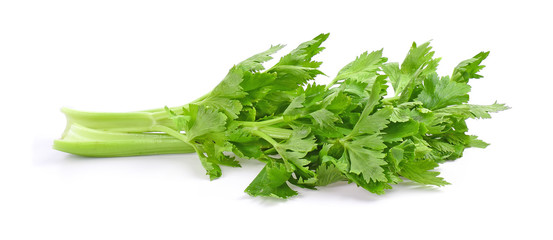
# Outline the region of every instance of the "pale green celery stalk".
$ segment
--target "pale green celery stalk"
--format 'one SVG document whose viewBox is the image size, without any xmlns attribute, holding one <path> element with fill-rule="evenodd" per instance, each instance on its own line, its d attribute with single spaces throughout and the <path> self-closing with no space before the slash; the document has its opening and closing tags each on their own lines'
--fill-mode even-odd
<svg viewBox="0 0 553 240">
<path fill-rule="evenodd" d="M 175 124 L 165 109 L 156 109 L 137 112 L 115 113 L 79 111 L 63 107 L 62 112 L 67 116 L 67 126 L 61 139 L 54 141 L 54 149 L 77 155 L 96 157 L 111 157 L 145 155 L 180 153 L 194 153 L 194 148 L 189 144 L 185 134 L 176 130 Z M 288 139 L 291 135 L 293 130 L 276 127 L 283 122 L 283 117 L 258 122 L 239 122 L 242 126 L 255 129 L 275 139 Z M 188 105 L 171 108 L 174 113 L 181 114 Z"/>
<path fill-rule="evenodd" d="M 168 127 L 172 129 L 177 129 L 172 119 L 169 119 L 169 115 L 164 108 L 151 109 L 147 110 L 131 112 L 116 112 L 112 113 L 108 112 L 92 112 L 82 111 L 66 108 L 62 108 L 61 111 L 66 115 L 68 122 L 68 127 L 75 123 L 89 128 L 117 132 L 134 132 L 138 133 L 143 132 L 152 132 L 155 127 L 160 126 Z M 183 109 L 188 109 L 190 104 L 201 102 L 211 94 L 209 93 L 185 105 L 169 108 L 177 114 L 183 113 Z"/>
<path fill-rule="evenodd" d="M 180 140 L 166 134 L 154 133 L 125 133 L 105 131 L 87 128 L 78 124 L 71 124 L 66 131 L 62 138 L 54 141 L 53 149 L 77 155 L 93 157 L 115 157 L 145 155 L 166 154 L 181 153 L 191 153 L 195 151 L 192 146 Z"/>
<path fill-rule="evenodd" d="M 78 124 L 88 128 L 116 132 L 151 132 L 154 126 L 160 125 L 172 128 L 175 128 L 174 122 L 170 119 L 168 114 L 163 109 L 163 112 L 130 112 L 120 113 L 98 112 L 88 112 L 75 110 L 67 108 L 62 108 L 61 111 L 66 115 L 67 121 L 67 126 L 69 127 L 73 124 Z M 176 112 L 182 112 L 182 107 L 173 109 Z"/>
<path fill-rule="evenodd" d="M 118 132 L 134 132 L 138 133 L 143 132 L 151 132 L 156 126 L 164 126 L 173 129 L 177 129 L 173 121 L 172 121 L 164 108 L 151 109 L 147 110 L 131 112 L 120 112 L 116 113 L 102 112 L 94 112 L 80 111 L 67 108 L 62 108 L 61 110 L 66 116 L 68 121 L 67 126 L 68 128 L 74 123 L 84 126 L 88 128 Z M 177 114 L 181 114 L 184 109 L 188 109 L 190 104 L 201 102 L 210 95 L 211 92 L 199 98 L 181 106 L 169 108 Z"/>
<path fill-rule="evenodd" d="M 139 112 L 114 113 L 104 112 L 87 112 L 75 110 L 67 108 L 62 108 L 62 112 L 66 115 L 67 121 L 67 127 L 62 137 L 66 135 L 66 133 L 72 125 L 76 124 L 87 128 L 113 132 L 130 133 L 157 132 L 164 132 L 160 126 L 175 130 L 176 128 L 174 121 L 169 119 L 165 109 L 161 109 L 157 112 L 152 111 L 148 112 L 143 111 Z M 240 122 L 244 126 L 253 126 L 258 127 L 272 137 L 278 139 L 287 139 L 291 134 L 292 130 L 273 127 L 269 126 L 283 122 L 283 117 L 273 119 L 259 122 Z M 188 104 L 184 106 L 171 108 L 171 110 L 177 114 L 181 114 L 184 108 L 188 108 Z"/>
</svg>

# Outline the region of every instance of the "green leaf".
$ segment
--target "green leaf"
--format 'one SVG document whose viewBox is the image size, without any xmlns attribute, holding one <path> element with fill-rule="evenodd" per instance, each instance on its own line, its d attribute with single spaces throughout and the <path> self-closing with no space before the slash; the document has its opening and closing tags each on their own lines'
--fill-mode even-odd
<svg viewBox="0 0 553 240">
<path fill-rule="evenodd" d="M 417 101 L 413 102 L 407 102 L 399 104 L 393 107 L 393 111 L 390 117 L 390 121 L 393 122 L 405 122 L 411 119 L 412 115 L 411 110 L 423 104 L 420 102 Z M 398 103 L 394 103 L 394 105 L 396 104 Z"/>
<path fill-rule="evenodd" d="M 363 53 L 354 60 L 341 69 L 333 81 L 343 80 L 347 79 L 360 82 L 368 82 L 370 87 L 372 84 L 376 78 L 376 72 L 379 70 L 383 63 L 387 61 L 388 58 L 382 57 L 382 50 L 378 50 L 370 53 L 366 52 Z"/>
<path fill-rule="evenodd" d="M 313 111 L 324 107 L 325 106 L 323 102 L 324 99 L 328 93 L 327 93 L 324 85 L 318 85 L 314 83 L 306 85 L 305 90 L 302 88 L 297 89 L 300 91 L 296 94 L 301 94 L 302 90 L 306 97 L 306 107 L 308 108 L 308 112 L 312 112 Z"/>
<path fill-rule="evenodd" d="M 433 63 L 440 60 L 438 59 L 433 59 L 434 51 L 431 51 L 432 47 L 430 46 L 430 42 L 426 42 L 418 46 L 414 41 L 408 53 L 401 66 L 402 73 L 414 73 L 421 70 L 427 73 L 435 72 L 437 67 L 437 63 Z"/>
<path fill-rule="evenodd" d="M 248 72 L 244 72 L 243 80 L 240 84 L 244 92 L 248 92 L 248 95 L 254 95 L 256 99 L 261 98 L 267 93 L 265 88 L 263 88 L 273 84 L 277 76 L 277 73 L 259 72 L 252 73 Z M 246 97 L 252 97 L 248 96 Z"/>
<path fill-rule="evenodd" d="M 350 105 L 352 101 L 351 97 L 348 96 L 348 95 L 341 91 L 336 91 L 333 93 L 328 95 L 324 100 L 324 101 L 326 105 L 326 109 L 334 113 L 339 114 L 345 111 Z M 335 91 L 332 88 L 331 91 Z"/>
<path fill-rule="evenodd" d="M 234 147 L 233 151 L 238 157 L 243 158 L 257 159 L 261 158 L 264 154 L 262 150 L 265 146 L 258 140 L 259 141 L 245 142 L 233 142 Z"/>
<path fill-rule="evenodd" d="M 405 137 L 411 136 L 419 133 L 419 125 L 418 121 L 410 120 L 405 122 L 390 123 L 383 131 L 383 141 L 388 142 L 402 141 Z"/>
<path fill-rule="evenodd" d="M 373 133 L 385 127 L 392 112 L 392 107 L 386 107 L 379 110 L 374 114 L 370 115 L 384 94 L 382 90 L 384 89 L 385 82 L 382 78 L 377 78 L 374 85 L 372 87 L 371 93 L 369 98 L 357 122 L 351 132 L 349 136 L 355 136 L 364 133 Z"/>
<path fill-rule="evenodd" d="M 301 44 L 295 49 L 288 54 L 282 57 L 276 66 L 289 65 L 308 67 L 314 68 L 319 67 L 320 63 L 312 61 L 312 57 L 324 50 L 324 47 L 320 47 L 323 42 L 328 38 L 329 34 L 320 34 L 312 40 L 305 42 Z"/>
<path fill-rule="evenodd" d="M 433 59 L 434 52 L 431 51 L 430 42 L 427 42 L 419 46 L 414 42 L 413 42 L 412 46 L 400 67 L 398 63 L 391 63 L 383 65 L 383 70 L 389 77 L 395 92 L 395 96 L 400 96 L 400 102 L 407 102 L 411 100 L 414 92 L 420 85 L 422 81 L 428 75 L 436 72 L 437 67 L 440 60 L 439 58 Z"/>
<path fill-rule="evenodd" d="M 500 104 L 496 103 L 489 105 L 483 105 L 465 104 L 449 106 L 441 109 L 436 110 L 436 112 L 441 113 L 449 114 L 450 115 L 454 115 L 465 118 L 477 118 L 475 119 L 481 118 L 486 119 L 491 117 L 490 113 L 493 113 L 506 110 L 510 108 L 504 104 Z"/>
<path fill-rule="evenodd" d="M 326 109 L 320 109 L 316 111 L 311 113 L 310 114 L 310 115 L 314 121 L 315 125 L 320 128 L 330 130 L 335 129 L 334 122 L 338 121 L 339 119 L 335 114 L 331 112 Z"/>
<path fill-rule="evenodd" d="M 316 140 L 310 133 L 310 127 L 299 127 L 293 127 L 293 132 L 289 139 L 284 142 L 280 143 L 274 147 L 283 159 L 294 164 L 297 168 L 301 170 L 306 174 L 310 176 L 314 176 L 313 172 L 309 171 L 305 166 L 311 162 L 303 158 L 310 152 L 317 147 Z"/>
<path fill-rule="evenodd" d="M 262 64 L 262 63 L 272 59 L 271 55 L 275 53 L 284 47 L 284 45 L 274 45 L 276 46 L 272 46 L 267 50 L 263 52 L 257 54 L 245 60 L 237 65 L 236 67 L 244 71 L 251 71 L 251 72 L 263 70 L 264 68 Z"/>
<path fill-rule="evenodd" d="M 186 135 L 189 141 L 192 141 L 198 138 L 215 133 L 219 133 L 225 131 L 226 127 L 226 123 L 227 117 L 223 114 L 212 108 L 208 108 L 202 105 L 197 105 L 191 104 L 189 108 L 191 119 L 188 123 L 185 129 Z"/>
<path fill-rule="evenodd" d="M 297 97 L 295 95 L 290 93 L 278 90 L 272 90 L 266 94 L 263 98 L 258 100 L 258 102 L 254 105 L 257 113 L 257 119 L 270 116 L 279 115 L 283 113 L 290 103 L 290 99 Z"/>
<path fill-rule="evenodd" d="M 389 63 L 383 64 L 382 69 L 384 73 L 388 76 L 393 88 L 396 93 L 396 95 L 403 91 L 409 82 L 410 79 L 408 74 L 402 74 L 401 70 L 400 69 L 399 63 L 395 62 L 393 62 Z"/>
<path fill-rule="evenodd" d="M 385 145 L 381 136 L 377 134 L 374 134 L 370 135 L 365 135 L 358 137 L 354 138 L 352 143 L 356 144 L 360 146 L 365 146 L 365 147 L 377 150 L 382 150 L 386 148 L 387 146 Z"/>
<path fill-rule="evenodd" d="M 266 196 L 282 198 L 285 199 L 297 195 L 297 192 L 291 189 L 285 182 L 291 177 L 292 172 L 288 171 L 284 165 L 279 163 L 271 162 L 267 164 L 245 190 L 245 192 L 252 196 Z"/>
<path fill-rule="evenodd" d="M 200 160 L 203 167 L 206 171 L 206 175 L 208 175 L 210 176 L 210 180 L 213 180 L 219 178 L 222 174 L 222 172 L 220 166 L 212 161 L 208 160 L 210 159 L 203 154 L 205 153 L 199 152 L 198 151 L 198 155 Z"/>
<path fill-rule="evenodd" d="M 424 84 L 422 91 L 418 96 L 417 100 L 423 103 L 423 106 L 427 108 L 432 110 L 441 108 L 453 105 L 465 103 L 469 100 L 469 94 L 471 87 L 464 83 L 458 83 L 450 80 L 449 77 L 445 77 L 439 78 L 437 74 L 433 74 L 425 79 Z"/>
<path fill-rule="evenodd" d="M 243 91 L 240 85 L 242 81 L 244 76 L 243 71 L 239 70 L 237 67 L 233 67 L 222 81 L 203 99 L 197 104 L 199 104 L 212 107 L 220 110 L 232 119 L 237 118 L 239 113 L 242 108 L 242 103 L 236 98 L 241 98 L 247 95 L 247 93 Z"/>
<path fill-rule="evenodd" d="M 383 159 L 386 155 L 381 152 L 381 150 L 374 150 L 365 148 L 366 145 L 363 142 L 354 140 L 350 143 L 344 143 L 345 152 L 350 162 L 350 173 L 360 174 L 366 182 L 375 181 L 382 181 L 386 182 L 387 179 L 384 173 L 382 166 L 388 164 Z"/>
<path fill-rule="evenodd" d="M 379 181 L 377 182 L 373 181 L 367 182 L 361 176 L 353 174 L 346 174 L 346 175 L 349 180 L 356 183 L 359 186 L 367 190 L 372 193 L 379 194 L 379 195 L 384 194 L 386 189 L 392 189 L 392 188 L 387 182 L 383 182 Z"/>
<path fill-rule="evenodd" d="M 292 100 L 286 109 L 283 113 L 283 115 L 285 118 L 285 120 L 290 121 L 295 119 L 302 115 L 303 111 L 303 104 L 305 101 L 305 95 L 303 94 L 298 96 L 297 96 L 293 99 Z"/>
<path fill-rule="evenodd" d="M 318 75 L 323 73 L 317 69 L 321 63 L 316 61 L 312 61 L 312 57 L 322 51 L 325 47 L 320 47 L 323 42 L 328 38 L 329 34 L 320 34 L 312 40 L 302 43 L 295 49 L 288 54 L 282 57 L 279 62 L 268 70 L 269 73 L 276 73 L 277 76 L 272 87 L 277 90 L 287 91 L 291 91 L 296 89 L 302 85 L 306 84 L 308 80 L 314 79 Z"/>
<path fill-rule="evenodd" d="M 306 84 L 310 80 L 312 80 L 318 75 L 323 73 L 315 67 L 309 67 L 290 65 L 276 65 L 270 69 L 270 73 L 276 73 L 277 75 L 272 88 L 276 90 L 288 91 L 292 91 Z"/>
<path fill-rule="evenodd" d="M 463 61 L 456 66 L 451 77 L 452 81 L 463 83 L 467 83 L 471 79 L 475 79 L 482 78 L 482 76 L 477 74 L 482 68 L 486 67 L 480 63 L 487 58 L 490 52 L 487 52 L 481 52 L 476 55 L 472 58 Z"/>
<path fill-rule="evenodd" d="M 370 96 L 368 91 L 367 90 L 368 83 L 366 82 L 358 82 L 351 80 L 348 79 L 341 83 L 340 84 L 336 89 L 335 87 L 336 90 L 348 94 L 348 96 L 356 100 L 365 100 Z M 360 101 L 355 101 L 358 102 Z"/>
<path fill-rule="evenodd" d="M 418 183 L 425 184 L 440 186 L 448 185 L 449 183 L 445 181 L 440 176 L 438 178 L 439 172 L 434 171 L 430 171 L 437 167 L 438 167 L 438 163 L 430 160 L 422 160 L 418 161 L 410 161 L 402 163 L 402 169 L 400 175 Z"/>
<path fill-rule="evenodd" d="M 427 143 L 433 148 L 441 152 L 446 154 L 448 153 L 452 153 L 456 151 L 455 145 L 453 144 L 448 143 L 441 140 L 433 139 L 427 139 Z"/>
<path fill-rule="evenodd" d="M 394 107 L 390 117 L 390 121 L 393 122 L 405 122 L 410 120 L 410 110 L 405 108 L 398 108 L 396 107 L 395 109 Z"/>
<path fill-rule="evenodd" d="M 173 120 L 174 124 L 175 122 L 176 127 L 179 132 L 184 130 L 185 128 L 186 130 L 186 126 L 191 119 L 191 117 L 190 116 L 177 114 L 166 106 L 165 105 L 165 110 L 169 115 L 170 116 L 169 119 Z M 183 111 L 186 111 L 184 108 Z"/>
<path fill-rule="evenodd" d="M 400 144 L 393 147 L 389 149 L 389 153 L 387 155 L 387 159 L 391 164 L 394 168 L 397 173 L 401 170 L 401 166 L 402 162 L 407 161 L 413 161 L 415 158 L 415 149 L 416 147 L 414 143 L 410 140 L 406 140 Z"/>
<path fill-rule="evenodd" d="M 337 182 L 346 180 L 347 178 L 344 177 L 341 171 L 332 164 L 321 164 L 317 169 L 317 180 L 316 185 L 319 186 L 324 186 Z"/>
<path fill-rule="evenodd" d="M 494 104 L 488 105 L 478 105 L 470 104 L 468 105 L 471 113 L 471 118 L 481 118 L 486 119 L 491 117 L 490 113 L 494 113 L 510 109 L 510 107 L 509 107 L 504 104 L 498 104 L 496 101 Z"/>
<path fill-rule="evenodd" d="M 487 143 L 477 138 L 477 136 L 471 135 L 470 137 L 470 141 L 468 145 L 470 147 L 483 148 L 487 148 L 485 147 L 489 146 L 489 143 Z"/>
<path fill-rule="evenodd" d="M 202 148 L 208 156 L 209 161 L 219 164 L 232 167 L 241 167 L 240 163 L 232 156 L 228 156 L 223 153 L 226 152 L 231 152 L 233 149 L 233 145 L 228 142 L 203 141 Z"/>
<path fill-rule="evenodd" d="M 385 128 L 389 122 L 389 118 L 392 112 L 392 108 L 388 107 L 385 107 L 380 109 L 373 114 L 359 120 L 356 126 L 358 125 L 359 133 L 373 134 Z"/>
</svg>

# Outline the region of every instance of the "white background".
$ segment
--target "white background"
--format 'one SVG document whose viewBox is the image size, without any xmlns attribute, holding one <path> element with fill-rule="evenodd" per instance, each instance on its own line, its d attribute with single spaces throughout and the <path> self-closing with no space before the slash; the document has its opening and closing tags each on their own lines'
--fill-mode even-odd
<svg viewBox="0 0 553 240">
<path fill-rule="evenodd" d="M 552 63 L 551 8 L 546 1 L 332 1 L 325 3 L 321 1 L 194 1 L 14 1 L 0 1 L 0 95 L 2 135 L 0 141 L 0 239 L 241 239 L 329 239 L 334 238 L 385 239 L 552 239 L 551 227 L 553 213 L 550 181 L 553 166 L 551 154 L 551 121 Z M 431 39 L 437 56 L 443 58 L 438 72 L 448 75 L 457 63 L 483 50 L 491 50 L 482 79 L 472 81 L 471 102 L 479 104 L 506 103 L 513 109 L 495 115 L 492 120 L 469 121 L 470 132 L 491 143 L 487 149 L 468 149 L 463 158 L 440 166 L 442 176 L 453 184 L 440 189 L 403 183 L 382 196 L 373 195 L 351 184 L 337 184 L 315 191 L 300 189 L 300 195 L 287 201 L 250 197 L 242 191 L 262 167 L 260 163 L 245 160 L 241 169 L 224 168 L 221 179 L 210 182 L 194 154 L 97 159 L 83 158 L 51 150 L 52 140 L 59 137 L 66 121 L 58 109 L 64 106 L 91 111 L 127 111 L 179 105 L 203 95 L 219 82 L 232 65 L 274 44 L 288 43 L 286 50 L 323 32 L 330 32 L 325 51 L 316 58 L 323 61 L 322 70 L 330 77 L 362 51 L 384 48 L 384 54 L 392 61 L 402 61 L 412 41 L 423 42 Z M 317 81 L 325 84 L 330 78 L 320 77 Z"/>
</svg>

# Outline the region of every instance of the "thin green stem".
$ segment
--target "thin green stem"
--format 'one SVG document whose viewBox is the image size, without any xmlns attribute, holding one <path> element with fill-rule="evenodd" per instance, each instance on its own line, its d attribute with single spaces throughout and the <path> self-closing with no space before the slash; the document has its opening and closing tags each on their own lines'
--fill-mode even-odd
<svg viewBox="0 0 553 240">
<path fill-rule="evenodd" d="M 249 129 L 250 132 L 255 135 L 262 138 L 263 139 L 269 143 L 274 146 L 276 146 L 280 143 L 277 142 L 271 137 L 267 134 L 254 128 L 255 129 Z"/>
<path fill-rule="evenodd" d="M 325 91 L 329 90 L 329 88 L 335 85 L 340 79 L 336 78 L 335 77 L 332 81 L 325 86 Z"/>
<path fill-rule="evenodd" d="M 159 125 L 153 127 L 152 130 L 157 131 L 165 132 L 166 133 L 184 142 L 188 143 L 189 141 L 187 137 L 179 132 L 170 128 L 163 126 Z"/>
<path fill-rule="evenodd" d="M 383 104 L 388 105 L 393 105 L 395 104 L 393 103 L 398 101 L 400 97 L 399 96 L 395 96 L 393 97 L 383 98 L 382 101 Z"/>
<path fill-rule="evenodd" d="M 238 121 L 237 121 L 239 125 L 250 127 L 260 127 L 274 125 L 284 122 L 284 118 L 282 117 L 283 116 L 279 117 L 268 120 L 257 122 Z"/>
<path fill-rule="evenodd" d="M 293 130 L 280 128 L 276 127 L 261 127 L 257 129 L 261 130 L 260 131 L 265 133 L 271 137 L 277 139 L 288 139 L 292 134 Z"/>
<path fill-rule="evenodd" d="M 249 129 L 250 132 L 255 135 L 260 137 L 268 142 L 273 146 L 277 153 L 278 153 L 282 156 L 284 155 L 280 151 L 284 150 L 281 148 L 279 143 L 277 142 L 271 137 L 265 133 L 255 128 L 251 129 Z M 282 157 L 285 167 L 289 170 L 291 171 L 295 168 L 292 165 L 286 158 Z"/>
</svg>

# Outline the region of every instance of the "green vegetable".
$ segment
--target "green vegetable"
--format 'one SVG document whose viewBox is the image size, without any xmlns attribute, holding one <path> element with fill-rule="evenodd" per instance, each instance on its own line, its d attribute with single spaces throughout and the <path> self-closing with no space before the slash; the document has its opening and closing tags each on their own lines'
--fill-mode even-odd
<svg viewBox="0 0 553 240">
<path fill-rule="evenodd" d="M 509 109 L 504 104 L 478 105 L 468 104 L 470 88 L 469 79 L 482 78 L 477 74 L 484 66 L 480 63 L 488 56 L 488 52 L 480 52 L 472 58 L 461 62 L 453 71 L 452 77 L 436 75 L 439 58 L 433 58 L 434 53 L 428 43 L 418 45 L 413 43 L 403 63 L 388 63 L 381 50 L 364 53 L 340 70 L 329 85 L 319 85 L 310 81 L 322 73 L 318 68 L 322 63 L 311 59 L 324 49 L 321 45 L 329 35 L 322 34 L 304 43 L 283 57 L 272 67 L 265 69 L 262 64 L 284 46 L 277 45 L 232 67 L 226 76 L 211 92 L 183 106 L 125 113 L 102 113 L 82 112 L 63 108 L 69 122 L 62 138 L 54 142 L 54 149 L 78 155 L 100 157 L 196 152 L 210 179 L 216 179 L 222 175 L 221 166 L 240 167 L 238 159 L 256 159 L 267 164 L 245 191 L 252 196 L 268 196 L 286 198 L 298 194 L 289 185 L 312 189 L 340 181 L 352 182 L 373 193 L 382 194 L 393 185 L 406 179 L 423 184 L 440 186 L 448 184 L 434 169 L 441 163 L 461 157 L 465 148 L 474 147 L 485 148 L 488 144 L 467 133 L 466 119 L 471 118 L 490 118 L 490 113 Z M 395 94 L 387 95 L 389 84 Z"/>
</svg>

